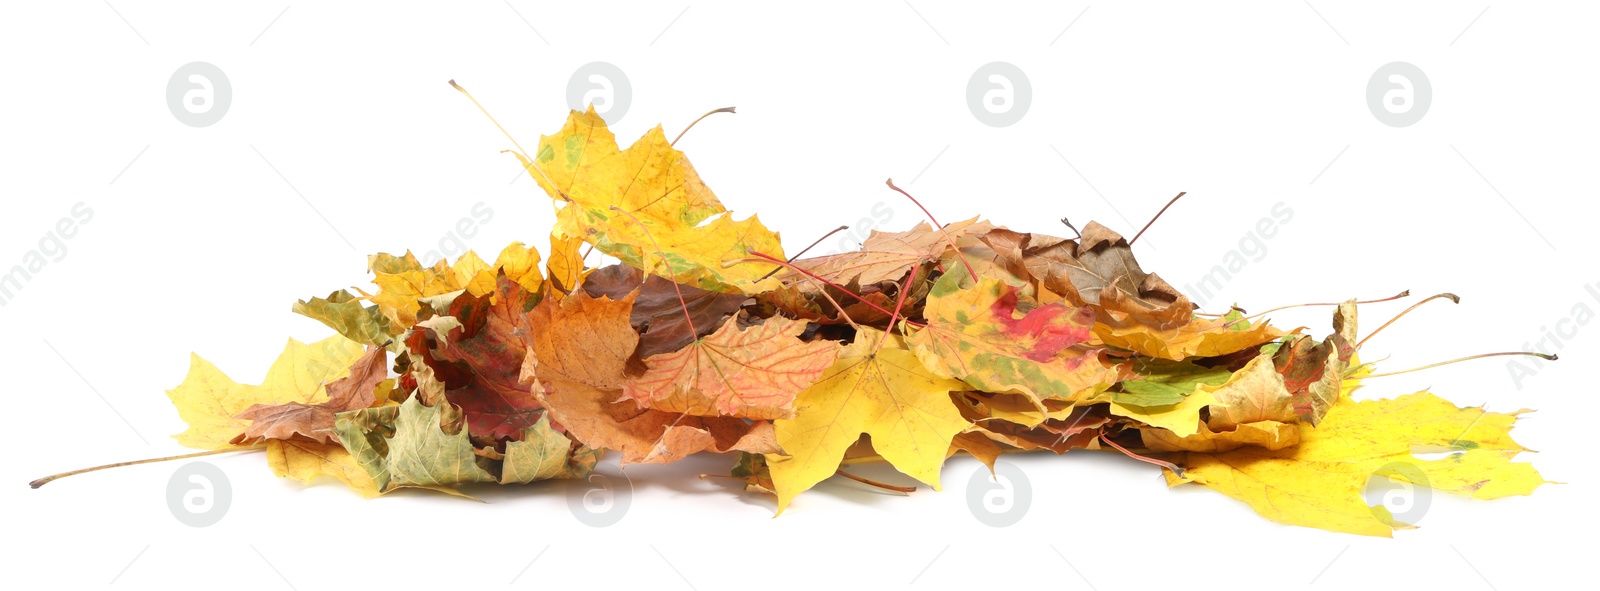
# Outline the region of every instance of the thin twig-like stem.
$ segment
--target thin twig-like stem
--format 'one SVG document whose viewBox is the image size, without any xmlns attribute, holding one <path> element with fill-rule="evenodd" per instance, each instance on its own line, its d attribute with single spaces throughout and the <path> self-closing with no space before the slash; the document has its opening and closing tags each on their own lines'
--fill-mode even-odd
<svg viewBox="0 0 1600 591">
<path fill-rule="evenodd" d="M 792 263 L 805 253 L 836 233 L 849 229 L 849 225 L 842 225 L 837 228 L 825 234 L 804 249 L 788 258 L 787 261 Z M 782 267 L 776 267 L 771 271 L 759 279 L 764 280 L 777 272 Z"/>
<path fill-rule="evenodd" d="M 743 260 L 751 262 L 763 262 L 791 268 L 816 281 L 839 290 L 860 302 L 886 315 L 892 315 L 892 312 L 867 300 L 861 296 L 802 268 L 793 265 L 785 261 L 757 251 L 750 251 L 749 254 L 756 258 Z M 913 326 L 920 328 L 926 325 L 908 319 L 904 321 Z"/>
<path fill-rule="evenodd" d="M 1323 302 L 1317 303 L 1297 304 L 1277 307 L 1259 313 L 1253 314 L 1236 319 L 1225 326 L 1229 326 L 1239 321 L 1254 319 L 1278 311 L 1302 307 L 1327 306 L 1338 306 L 1344 302 Z M 1372 300 L 1356 301 L 1357 305 L 1387 302 L 1411 296 L 1409 290 L 1405 290 L 1398 294 L 1385 298 Z"/>
<path fill-rule="evenodd" d="M 945 237 L 949 245 L 954 251 L 957 257 L 960 258 L 974 281 L 978 281 L 978 276 L 970 263 L 954 242 L 950 235 L 931 213 L 931 212 L 916 199 L 907 192 L 894 184 L 891 178 L 885 182 L 890 188 L 902 194 L 918 206 L 933 223 Z"/>
<path fill-rule="evenodd" d="M 1560 359 L 1557 355 L 1532 352 L 1499 352 L 1474 355 L 1397 371 L 1371 374 L 1359 377 L 1363 380 L 1373 378 L 1405 374 L 1465 361 L 1500 356 L 1531 356 L 1553 361 Z"/>
<path fill-rule="evenodd" d="M 48 483 L 61 478 L 96 471 L 113 468 L 175 460 L 237 452 L 244 452 L 264 449 L 264 444 L 245 447 L 233 447 L 180 455 L 123 462 L 122 462 L 75 470 L 38 479 L 30 482 L 29 487 L 36 489 Z"/>
<path fill-rule="evenodd" d="M 1449 299 L 1454 303 L 1459 304 L 1460 298 L 1454 294 L 1448 293 L 1443 293 L 1429 297 L 1414 304 L 1398 314 L 1386 322 L 1374 331 L 1358 341 L 1353 347 L 1359 350 L 1363 344 L 1381 332 L 1386 328 L 1402 317 L 1424 304 L 1430 301 L 1443 298 Z"/>
<path fill-rule="evenodd" d="M 730 107 L 721 108 L 715 109 L 704 114 L 692 122 L 676 137 L 672 141 L 669 145 L 673 146 L 691 129 L 700 121 L 716 113 L 735 113 L 735 107 Z"/>
<path fill-rule="evenodd" d="M 1180 198 L 1184 196 L 1187 192 L 1180 192 L 1165 205 L 1129 242 L 1130 246 L 1138 240 L 1155 222 L 1158 219 Z"/>
<path fill-rule="evenodd" d="M 652 234 L 638 218 L 631 213 L 613 204 L 609 209 L 625 214 L 636 223 L 651 241 L 663 263 L 667 265 L 669 274 L 671 274 L 671 268 L 664 256 L 664 252 Z M 700 338 L 693 322 L 692 317 L 687 307 L 686 300 L 682 294 L 680 285 L 674 277 L 668 277 L 675 290 L 692 336 L 696 339 Z M 643 271 L 648 274 L 648 269 Z"/>
<path fill-rule="evenodd" d="M 537 166 L 524 148 L 509 133 L 468 91 L 451 79 L 448 83 L 467 97 L 511 142 L 517 148 L 518 152 L 533 170 L 541 176 L 547 185 L 556 191 L 563 200 L 572 201 L 561 189 L 553 183 L 545 172 Z"/>
<path fill-rule="evenodd" d="M 908 487 L 892 485 L 871 480 L 839 469 L 836 474 L 867 485 L 887 490 L 904 494 L 908 494 L 916 491 L 916 487 Z"/>
<path fill-rule="evenodd" d="M 1118 451 L 1131 458 L 1139 461 L 1159 466 L 1169 470 L 1179 477 L 1183 477 L 1184 472 L 1182 468 L 1174 464 L 1160 460 L 1136 454 L 1124 448 L 1102 434 L 1100 440 L 1106 443 Z"/>
</svg>

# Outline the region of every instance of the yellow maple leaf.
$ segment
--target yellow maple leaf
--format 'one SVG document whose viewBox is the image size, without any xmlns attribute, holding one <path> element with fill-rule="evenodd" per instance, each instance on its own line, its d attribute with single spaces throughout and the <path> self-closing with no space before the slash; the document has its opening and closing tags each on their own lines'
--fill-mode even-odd
<svg viewBox="0 0 1600 591">
<path fill-rule="evenodd" d="M 553 233 L 559 239 L 579 237 L 621 261 L 677 282 L 721 292 L 756 290 L 758 282 L 774 268 L 767 264 L 726 264 L 749 257 L 752 250 L 783 259 L 778 234 L 767 229 L 755 215 L 736 222 L 700 178 L 683 153 L 673 148 L 658 125 L 627 149 L 621 151 L 603 119 L 591 108 L 586 112 L 573 111 L 560 133 L 543 137 L 532 161 L 517 153 L 531 177 L 561 206 Z"/>
<path fill-rule="evenodd" d="M 1180 438 L 1196 435 L 1201 428 L 1200 411 L 1208 406 L 1219 407 L 1215 394 L 1216 387 L 1201 385 L 1179 402 L 1171 405 L 1152 407 L 1143 407 L 1119 403 L 1112 400 L 1109 408 L 1111 413 L 1120 416 L 1131 418 L 1153 427 L 1168 431 Z"/>
<path fill-rule="evenodd" d="M 1168 484 L 1195 482 L 1247 503 L 1261 515 L 1278 522 L 1349 533 L 1388 537 L 1394 529 L 1410 527 L 1394 519 L 1383 506 L 1368 506 L 1361 491 L 1371 477 L 1386 477 L 1480 499 L 1529 494 L 1545 481 L 1530 464 L 1511 461 L 1523 449 L 1508 434 L 1518 413 L 1489 413 L 1478 407 L 1460 408 L 1432 394 L 1421 392 L 1390 399 L 1356 402 L 1344 397 L 1334 404 L 1317 427 L 1299 424 L 1299 444 L 1276 451 L 1246 446 L 1222 453 L 1187 452 L 1174 457 L 1185 472 L 1182 477 L 1166 472 Z M 1425 460 L 1413 456 L 1413 448 L 1449 448 L 1457 450 L 1443 459 Z"/>
<path fill-rule="evenodd" d="M 501 251 L 493 265 L 484 264 L 472 251 L 467 252 L 479 265 L 469 269 L 463 267 L 460 260 L 455 267 L 459 278 L 465 278 L 467 292 L 476 297 L 495 292 L 499 273 L 504 273 L 508 279 L 519 284 L 522 288 L 531 293 L 538 293 L 544 281 L 538 266 L 541 261 L 540 253 L 535 247 L 527 246 L 520 242 L 513 242 Z M 463 255 L 462 260 L 466 260 L 468 255 Z"/>
<path fill-rule="evenodd" d="M 1255 446 L 1275 451 L 1299 443 L 1299 430 L 1296 424 L 1273 421 L 1261 421 L 1239 424 L 1231 431 L 1213 432 L 1204 423 L 1200 423 L 1198 433 L 1182 436 L 1166 429 L 1139 429 L 1143 444 L 1150 450 L 1159 452 L 1178 451 L 1223 452 L 1246 446 Z"/>
<path fill-rule="evenodd" d="M 794 418 L 774 421 L 778 443 L 787 455 L 768 454 L 767 459 L 776 489 L 780 515 L 794 497 L 835 473 L 849 448 L 864 434 L 871 435 L 874 450 L 898 470 L 938 489 L 940 469 L 955 436 L 970 426 L 950 398 L 950 392 L 965 389 L 963 382 L 931 374 L 899 338 L 864 326 L 851 344 L 841 350 L 837 361 L 818 381 L 796 396 Z"/>
<path fill-rule="evenodd" d="M 552 234 L 550 238 L 551 246 L 551 255 L 546 263 L 548 279 L 556 287 L 549 293 L 558 297 L 562 294 L 578 290 L 587 274 L 580 248 L 586 242 L 580 237 L 562 238 Z"/>
<path fill-rule="evenodd" d="M 474 252 L 469 250 L 452 264 L 445 260 L 436 261 L 431 267 L 425 267 L 409 252 L 400 257 L 386 254 L 371 255 L 368 268 L 374 275 L 372 282 L 378 286 L 378 293 L 368 297 L 391 322 L 391 329 L 397 333 L 415 325 L 424 300 L 463 291 L 476 297 L 495 292 L 498 274 L 504 272 L 508 278 L 531 292 L 538 293 L 544 280 L 539 271 L 540 255 L 536 249 L 515 241 L 502 250 L 493 265 L 485 262 Z"/>
<path fill-rule="evenodd" d="M 1282 336 L 1284 332 L 1264 322 L 1250 323 L 1234 314 L 1220 318 L 1208 319 L 1195 317 L 1188 323 L 1176 328 L 1163 330 L 1146 325 L 1127 315 L 1107 310 L 1097 321 L 1093 332 L 1106 344 L 1134 351 L 1140 354 L 1169 360 L 1180 361 L 1190 357 L 1210 357 L 1224 355 L 1269 342 Z"/>
<path fill-rule="evenodd" d="M 373 479 L 339 443 L 319 443 L 295 439 L 291 440 L 268 440 L 266 449 L 269 465 L 278 477 L 289 478 L 309 485 L 319 476 L 326 475 L 345 484 L 363 496 L 369 498 L 379 496 L 381 492 Z"/>
<path fill-rule="evenodd" d="M 252 421 L 234 417 L 254 404 L 272 405 L 293 402 L 312 404 L 328 400 L 324 385 L 347 374 L 351 365 L 365 354 L 364 345 L 341 336 L 334 336 L 309 345 L 290 339 L 260 385 L 239 384 L 198 355 L 192 355 L 190 369 L 183 383 L 166 393 L 190 428 L 174 436 L 183 446 L 205 449 L 219 449 L 230 445 L 229 440 L 245 431 Z"/>
</svg>

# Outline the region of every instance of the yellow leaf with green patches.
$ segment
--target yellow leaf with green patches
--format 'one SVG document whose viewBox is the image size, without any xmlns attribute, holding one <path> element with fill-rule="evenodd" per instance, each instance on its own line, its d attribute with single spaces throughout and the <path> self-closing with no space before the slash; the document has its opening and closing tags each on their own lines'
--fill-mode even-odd
<svg viewBox="0 0 1600 591">
<path fill-rule="evenodd" d="M 1460 408 L 1425 391 L 1392 399 L 1356 402 L 1344 397 L 1335 403 L 1316 427 L 1299 423 L 1299 444 L 1274 451 L 1250 446 L 1221 453 L 1188 452 L 1175 456 L 1174 461 L 1185 470 L 1183 478 L 1167 472 L 1168 484 L 1194 482 L 1245 502 L 1263 516 L 1282 523 L 1364 535 L 1389 536 L 1392 530 L 1406 525 L 1394 521 L 1385 508 L 1366 505 L 1361 491 L 1372 476 L 1388 477 L 1480 499 L 1529 494 L 1545 481 L 1530 464 L 1511 461 L 1523 449 L 1508 434 L 1518 413 L 1492 413 L 1479 408 Z M 1414 448 L 1449 448 L 1456 451 L 1443 459 L 1425 460 L 1412 456 Z"/>
<path fill-rule="evenodd" d="M 1199 432 L 1201 424 L 1200 411 L 1209 405 L 1216 406 L 1213 390 L 1205 386 L 1200 386 L 1180 402 L 1173 405 L 1154 407 L 1142 407 L 1123 404 L 1114 401 L 1109 405 L 1112 414 L 1133 419 L 1150 426 L 1169 431 L 1180 438 L 1194 435 Z"/>
<path fill-rule="evenodd" d="M 572 111 L 565 126 L 555 135 L 543 137 L 531 161 L 517 154 L 533 179 L 560 205 L 553 235 L 561 239 L 581 237 L 603 252 L 631 265 L 672 280 L 712 291 L 730 292 L 751 289 L 775 267 L 770 264 L 734 264 L 754 251 L 784 259 L 778 234 L 767 229 L 755 216 L 737 222 L 700 178 L 683 153 L 673 148 L 658 125 L 625 150 L 620 149 L 603 119 L 591 108 L 588 112 Z"/>
<path fill-rule="evenodd" d="M 963 288 L 968 276 L 958 269 L 941 276 L 929 294 L 924 312 L 929 323 L 906 339 L 928 370 L 939 376 L 960 379 L 978 390 L 998 393 L 1013 392 L 1027 396 L 1042 414 L 1047 412 L 1043 400 L 1075 401 L 1088 398 L 1115 384 L 1123 369 L 1101 362 L 1098 350 L 1085 346 L 1096 320 L 1091 307 L 1074 308 L 1062 303 L 1041 306 L 1019 296 L 1018 288 L 992 278 L 982 278 L 974 286 Z"/>
<path fill-rule="evenodd" d="M 268 440 L 266 449 L 269 465 L 279 477 L 288 478 L 307 484 L 313 483 L 318 476 L 327 476 L 343 483 L 364 497 L 371 498 L 381 494 L 376 481 L 350 455 L 339 443 L 319 443 L 294 439 L 290 440 Z"/>
</svg>

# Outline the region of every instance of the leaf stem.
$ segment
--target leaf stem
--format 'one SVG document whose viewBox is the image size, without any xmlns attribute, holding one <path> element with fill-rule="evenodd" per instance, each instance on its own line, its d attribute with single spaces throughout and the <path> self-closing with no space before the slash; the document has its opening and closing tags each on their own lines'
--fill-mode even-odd
<svg viewBox="0 0 1600 591">
<path fill-rule="evenodd" d="M 900 288 L 895 308 L 890 317 L 885 335 L 880 341 L 874 355 L 887 343 L 889 334 L 893 331 L 900 318 L 900 313 L 904 303 L 907 298 L 912 281 L 915 277 L 917 270 L 921 263 L 913 266 L 907 276 Z"/>
<path fill-rule="evenodd" d="M 570 197 L 550 180 L 548 176 L 534 162 L 527 152 L 509 133 L 468 91 L 451 79 L 448 83 L 468 98 L 507 138 L 516 147 L 518 152 L 533 170 L 538 172 L 548 186 L 556 191 L 564 200 L 571 201 Z"/>
<path fill-rule="evenodd" d="M 879 482 L 846 472 L 842 469 L 837 469 L 836 474 L 867 485 L 898 493 L 909 494 L 916 491 L 916 487 L 907 487 L 887 484 Z"/>
<path fill-rule="evenodd" d="M 729 107 L 719 108 L 708 112 L 691 122 L 678 136 L 673 139 L 669 146 L 673 146 L 691 129 L 700 121 L 716 113 L 735 113 L 735 107 Z"/>
<path fill-rule="evenodd" d="M 1171 471 L 1180 478 L 1184 476 L 1184 470 L 1175 464 L 1157 459 L 1139 455 L 1130 451 L 1116 443 L 1109 438 L 1102 434 L 1099 439 L 1130 458 L 1162 467 Z"/>
<path fill-rule="evenodd" d="M 1180 192 L 1174 197 L 1135 235 L 1133 239 L 1129 240 L 1130 246 L 1138 240 L 1155 222 L 1158 219 L 1180 198 L 1184 196 L 1187 192 Z"/>
<path fill-rule="evenodd" d="M 889 187 L 905 196 L 921 209 L 945 237 L 947 242 L 966 267 L 975 283 L 978 281 L 978 276 L 970 263 L 965 256 L 956 245 L 944 226 L 940 224 L 927 208 L 924 207 L 919 201 L 904 190 L 900 188 L 893 183 L 892 179 L 887 179 L 886 183 Z"/>
<path fill-rule="evenodd" d="M 1530 356 L 1537 357 L 1547 360 L 1554 361 L 1559 359 L 1558 355 L 1533 352 L 1496 352 L 1469 356 L 1398 371 L 1369 374 L 1359 379 L 1366 379 L 1404 374 L 1466 361 L 1484 358 L 1503 356 Z"/>
<path fill-rule="evenodd" d="M 1459 304 L 1460 298 L 1454 294 L 1448 293 L 1441 293 L 1427 298 L 1416 303 L 1409 307 L 1392 318 L 1368 335 L 1357 342 L 1354 346 L 1355 349 L 1359 350 L 1363 344 L 1378 334 L 1405 315 L 1428 302 L 1437 299 L 1446 298 L 1450 300 L 1454 303 Z"/>
<path fill-rule="evenodd" d="M 1072 239 L 1075 240 L 1079 239 L 1082 237 L 1081 233 L 1070 221 L 1068 217 L 1064 217 L 1059 220 L 1076 234 Z"/>
<path fill-rule="evenodd" d="M 1344 302 L 1322 302 L 1320 303 L 1294 304 L 1270 309 L 1262 312 L 1241 317 L 1232 322 L 1257 318 L 1278 311 L 1301 307 L 1328 306 L 1338 306 Z M 1401 299 L 1410 296 L 1410 290 L 1404 290 L 1398 294 L 1385 298 L 1371 300 L 1357 301 L 1356 304 L 1369 304 L 1386 302 Z"/>
<path fill-rule="evenodd" d="M 65 472 L 49 476 L 32 481 L 28 484 L 31 488 L 36 489 L 52 481 L 69 476 L 107 469 L 128 466 L 191 458 L 222 454 L 227 453 L 253 451 L 265 449 L 264 443 L 252 446 L 232 447 L 180 455 L 139 460 L 115 463 Z"/>
<path fill-rule="evenodd" d="M 890 311 L 867 300 L 861 296 L 832 282 L 822 278 L 804 269 L 787 262 L 757 251 L 749 251 L 750 255 L 756 257 L 755 261 L 765 262 L 790 268 L 803 274 L 812 279 L 839 290 L 860 302 L 882 313 L 892 315 Z M 925 327 L 926 324 L 915 322 L 908 319 L 904 321 L 919 328 Z"/>
<path fill-rule="evenodd" d="M 849 229 L 849 225 L 842 225 L 837 228 L 825 234 L 804 249 L 788 258 L 788 262 L 792 263 L 805 253 L 836 233 Z M 771 271 L 759 279 L 764 280 L 777 272 L 782 267 L 776 267 Z"/>
<path fill-rule="evenodd" d="M 656 249 L 658 256 L 667 267 L 669 275 L 668 279 L 672 283 L 691 334 L 694 338 L 699 339 L 699 334 L 693 322 L 680 286 L 675 277 L 670 265 L 665 258 L 664 253 L 659 244 L 645 225 L 631 213 L 613 204 L 610 209 L 624 214 L 634 221 L 649 238 Z M 649 270 L 644 270 L 647 274 Z"/>
</svg>

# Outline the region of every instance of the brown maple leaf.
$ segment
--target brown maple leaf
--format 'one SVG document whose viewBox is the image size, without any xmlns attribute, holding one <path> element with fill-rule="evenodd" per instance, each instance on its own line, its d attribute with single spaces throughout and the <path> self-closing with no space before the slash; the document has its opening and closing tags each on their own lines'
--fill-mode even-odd
<svg viewBox="0 0 1600 591">
<path fill-rule="evenodd" d="M 628 321 L 640 334 L 638 356 L 645 357 L 679 350 L 693 341 L 714 331 L 724 318 L 738 310 L 749 297 L 742 294 L 730 294 L 704 290 L 692 286 L 680 285 L 675 289 L 671 281 L 655 275 L 647 277 L 637 268 L 620 263 L 595 270 L 585 278 L 581 289 L 594 298 L 605 296 L 617 301 L 630 293 L 637 293 Z M 685 310 L 699 334 L 691 332 L 689 323 L 685 321 Z M 682 302 L 678 298 L 679 289 L 682 294 Z"/>
<path fill-rule="evenodd" d="M 1040 235 L 1023 234 L 1003 229 L 994 230 L 984 235 L 983 240 L 1004 260 L 1001 266 L 1014 273 L 1024 270 L 1048 289 L 1065 297 L 1076 306 L 1090 305 L 1127 314 L 1137 321 L 1158 329 L 1169 329 L 1187 324 L 1192 316 L 1193 306 L 1189 299 L 1155 274 L 1143 272 L 1135 259 L 1128 241 L 1115 232 L 1096 222 L 1090 222 L 1083 229 L 1079 240 L 1070 240 Z"/>
<path fill-rule="evenodd" d="M 333 431 L 336 413 L 370 407 L 375 401 L 374 390 L 387 376 L 388 367 L 386 350 L 378 347 L 367 347 L 367 353 L 353 364 L 348 375 L 326 385 L 329 400 L 316 404 L 294 402 L 272 405 L 256 404 L 237 414 L 235 418 L 252 421 L 245 431 L 229 441 L 235 445 L 250 445 L 266 440 L 285 440 L 300 438 L 321 443 L 335 443 L 337 439 Z"/>
<path fill-rule="evenodd" d="M 635 292 L 618 301 L 578 293 L 559 302 L 545 301 L 527 316 L 524 335 L 527 351 L 523 358 L 522 378 L 529 383 L 538 382 L 543 388 L 534 392 L 553 417 L 572 436 L 592 447 L 621 451 L 624 463 L 666 463 L 697 452 L 738 450 L 764 454 L 777 451 L 770 424 L 729 417 L 704 418 L 643 408 L 622 396 L 627 360 L 632 356 L 640 338 L 628 322 Z"/>
</svg>

